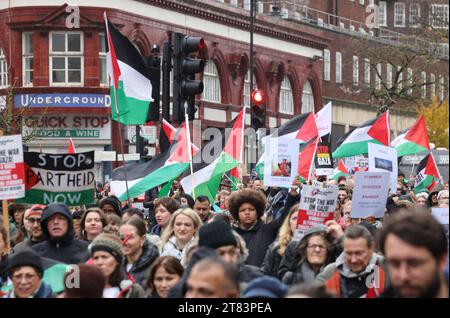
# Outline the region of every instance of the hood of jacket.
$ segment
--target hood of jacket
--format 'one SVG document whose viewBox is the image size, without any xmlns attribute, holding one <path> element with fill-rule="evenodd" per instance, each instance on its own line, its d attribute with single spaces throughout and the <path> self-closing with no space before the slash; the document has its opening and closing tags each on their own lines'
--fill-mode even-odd
<svg viewBox="0 0 450 318">
<path fill-rule="evenodd" d="M 146 240 L 143 245 L 142 252 L 141 256 L 139 258 L 133 265 L 131 271 L 139 271 L 150 266 L 151 262 L 152 264 L 156 258 L 159 257 L 159 252 L 157 247 L 153 244 L 147 240 Z M 127 263 L 126 259 L 125 262 Z"/>
<path fill-rule="evenodd" d="M 365 269 L 365 270 L 359 273 L 355 273 L 351 271 L 351 270 L 345 263 L 345 261 L 344 252 L 340 254 L 336 260 L 336 267 L 337 269 L 341 274 L 342 275 L 347 278 L 353 278 L 366 275 L 373 273 L 376 266 L 379 265 L 383 258 L 384 257 L 373 252 L 368 264 Z"/>
<path fill-rule="evenodd" d="M 41 225 L 43 233 L 45 240 L 51 243 L 56 244 L 60 244 L 64 245 L 69 243 L 75 239 L 75 233 L 73 227 L 72 216 L 68 208 L 65 204 L 55 203 L 50 204 L 44 209 L 43 214 L 41 221 Z M 52 237 L 48 231 L 48 221 L 54 214 L 59 214 L 63 216 L 67 219 L 68 223 L 68 227 L 67 231 L 63 237 L 57 238 Z"/>
</svg>

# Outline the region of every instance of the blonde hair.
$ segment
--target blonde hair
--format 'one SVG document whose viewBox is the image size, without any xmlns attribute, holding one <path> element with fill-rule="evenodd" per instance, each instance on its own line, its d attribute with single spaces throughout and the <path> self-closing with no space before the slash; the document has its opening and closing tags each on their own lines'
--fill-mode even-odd
<svg viewBox="0 0 450 318">
<path fill-rule="evenodd" d="M 293 238 L 293 234 L 290 227 L 290 220 L 291 216 L 299 210 L 299 204 L 295 204 L 297 205 L 292 206 L 279 231 L 278 238 L 279 247 L 278 250 L 278 254 L 283 257 L 287 246 Z"/>
<path fill-rule="evenodd" d="M 175 219 L 180 215 L 184 215 L 188 217 L 193 221 L 195 230 L 194 237 L 198 239 L 198 232 L 201 225 L 203 224 L 202 221 L 198 215 L 195 211 L 189 208 L 181 208 L 183 209 L 179 209 L 173 213 L 169 222 L 169 223 L 164 231 L 161 236 L 161 246 L 164 246 L 174 234 L 174 227 Z"/>
</svg>

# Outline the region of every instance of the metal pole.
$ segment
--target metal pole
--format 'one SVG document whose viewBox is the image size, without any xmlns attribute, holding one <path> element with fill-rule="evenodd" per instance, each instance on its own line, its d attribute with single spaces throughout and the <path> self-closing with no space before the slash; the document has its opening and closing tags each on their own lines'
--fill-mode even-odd
<svg viewBox="0 0 450 318">
<path fill-rule="evenodd" d="M 250 77 L 250 85 L 249 104 L 251 108 L 252 106 L 252 95 L 254 88 L 254 80 L 253 76 L 254 64 L 253 51 L 254 53 L 254 23 L 255 15 L 254 17 L 255 9 L 255 0 L 250 0 L 250 16 L 249 20 L 250 26 Z M 258 159 L 258 133 L 256 130 L 255 135 L 255 146 L 256 144 L 255 153 L 257 161 Z M 253 162 L 251 162 L 251 171 L 253 170 L 254 166 L 255 166 Z M 245 123 L 245 118 L 244 121 Z"/>
</svg>

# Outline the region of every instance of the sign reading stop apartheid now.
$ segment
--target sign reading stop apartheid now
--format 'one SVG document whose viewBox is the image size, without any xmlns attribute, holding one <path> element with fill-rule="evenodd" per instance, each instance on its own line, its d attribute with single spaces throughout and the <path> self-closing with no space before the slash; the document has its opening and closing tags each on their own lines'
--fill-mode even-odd
<svg viewBox="0 0 450 318">
<path fill-rule="evenodd" d="M 92 204 L 94 201 L 94 187 L 95 183 L 94 164 L 94 151 L 71 154 L 51 154 L 32 152 L 24 152 L 26 189 L 25 198 L 15 201 L 21 203 L 39 204 L 62 203 L 72 206 L 76 206 L 86 204 Z"/>
<path fill-rule="evenodd" d="M 326 186 L 326 187 L 315 184 L 310 186 L 309 185 L 303 186 L 302 190 L 296 230 L 295 239 L 300 240 L 308 229 L 317 225 L 324 224 L 329 220 L 333 219 L 334 214 L 337 203 L 339 187 L 335 186 Z"/>
<path fill-rule="evenodd" d="M 12 135 L 0 137 L 0 200 L 21 198 L 25 196 L 24 169 L 24 164 L 22 144 L 22 139 L 20 135 Z"/>
</svg>

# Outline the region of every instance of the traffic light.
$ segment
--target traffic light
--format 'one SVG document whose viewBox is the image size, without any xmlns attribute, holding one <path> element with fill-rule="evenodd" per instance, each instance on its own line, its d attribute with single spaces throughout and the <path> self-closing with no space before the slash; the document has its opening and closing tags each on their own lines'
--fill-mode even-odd
<svg viewBox="0 0 450 318">
<path fill-rule="evenodd" d="M 147 146 L 149 145 L 149 141 L 148 139 L 141 136 L 140 133 L 140 126 L 136 126 L 136 153 L 139 153 L 141 157 L 144 157 L 148 155 L 148 151 Z"/>
<path fill-rule="evenodd" d="M 252 127 L 256 130 L 266 127 L 266 118 L 265 99 L 265 95 L 263 91 L 257 89 L 252 91 L 251 98 L 251 123 Z"/>
<path fill-rule="evenodd" d="M 189 120 L 193 120 L 196 111 L 195 104 L 195 95 L 203 93 L 203 82 L 201 81 L 195 80 L 195 74 L 203 72 L 204 62 L 202 59 L 194 59 L 189 57 L 191 53 L 197 52 L 203 50 L 205 47 L 205 41 L 200 37 L 195 37 L 179 33 L 175 33 L 175 37 L 173 63 L 174 80 L 173 87 L 173 121 L 183 121 L 185 112 L 184 106 L 187 102 L 187 109 Z"/>
<path fill-rule="evenodd" d="M 152 86 L 152 97 L 154 100 L 151 104 L 149 110 L 147 118 L 147 122 L 152 121 L 159 121 L 160 105 L 160 91 L 161 69 L 161 57 L 154 55 L 146 57 L 148 73 L 149 73 Z"/>
</svg>

